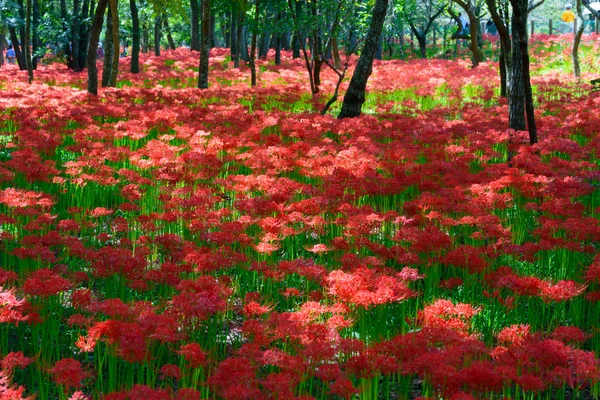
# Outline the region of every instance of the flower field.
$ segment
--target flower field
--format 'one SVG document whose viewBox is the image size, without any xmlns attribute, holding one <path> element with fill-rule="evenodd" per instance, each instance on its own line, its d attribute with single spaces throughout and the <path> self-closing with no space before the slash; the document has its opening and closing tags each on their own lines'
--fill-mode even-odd
<svg viewBox="0 0 600 400">
<path fill-rule="evenodd" d="M 120 89 L 104 89 L 94 98 L 84 90 L 86 76 L 53 64 L 38 70 L 34 85 L 26 85 L 26 75 L 11 68 L 0 72 L 0 399 L 230 399 L 596 399 L 600 398 L 600 94 L 586 84 L 575 85 L 567 72 L 546 67 L 571 51 L 542 38 L 532 49 L 539 143 L 530 148 L 525 132 L 507 131 L 508 105 L 498 97 L 498 66 L 492 62 L 470 70 L 467 61 L 423 60 L 376 62 L 362 118 L 342 120 L 317 114 L 333 90 L 337 76 L 324 70 L 322 96 L 312 100 L 302 62 L 286 55 L 281 67 L 261 60 L 258 88 L 249 89 L 249 69 L 233 69 L 221 48 L 212 51 L 210 90 L 196 90 L 197 56 L 184 49 L 145 59 L 142 74 L 120 73 Z M 600 38 L 588 35 L 583 65 L 599 65 Z M 599 74 L 588 67 L 585 82 Z"/>
</svg>

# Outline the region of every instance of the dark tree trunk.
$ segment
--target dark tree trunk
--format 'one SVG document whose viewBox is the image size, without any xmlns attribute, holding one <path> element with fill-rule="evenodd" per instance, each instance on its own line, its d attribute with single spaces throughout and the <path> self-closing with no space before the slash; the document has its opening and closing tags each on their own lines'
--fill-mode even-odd
<svg viewBox="0 0 600 400">
<path fill-rule="evenodd" d="M 507 98 L 507 75 L 506 60 L 505 62 L 506 56 L 506 52 L 504 44 L 501 41 L 500 48 L 500 57 L 499 61 L 500 79 L 500 97 Z"/>
<path fill-rule="evenodd" d="M 140 43 L 140 28 L 139 15 L 136 0 L 130 0 L 130 6 L 132 21 L 132 42 L 131 65 L 131 73 L 140 73 L 139 63 Z"/>
<path fill-rule="evenodd" d="M 513 47 L 512 49 L 513 57 L 512 73 L 515 78 L 511 80 L 511 96 L 513 101 L 522 107 L 523 101 L 527 120 L 527 126 L 529 133 L 530 143 L 533 144 L 537 143 L 537 132 L 534 114 L 530 74 L 528 50 L 527 23 L 527 16 L 528 0 L 511 0 L 513 11 Z M 510 127 L 516 130 L 525 130 L 524 121 L 523 109 L 518 109 L 516 105 L 514 112 L 509 114 L 510 122 Z M 511 111 L 512 105 L 509 101 L 509 112 Z M 518 96 L 522 96 L 520 100 L 515 99 Z"/>
<path fill-rule="evenodd" d="M 33 70 L 37 69 L 38 59 L 37 52 L 38 54 L 39 49 L 42 45 L 40 37 L 38 32 L 40 20 L 40 15 L 39 0 L 33 0 L 32 29 L 33 29 L 32 36 L 33 60 L 32 59 L 33 65 Z"/>
<path fill-rule="evenodd" d="M 89 27 L 87 22 L 80 24 L 79 39 L 79 66 L 80 70 L 84 69 L 86 65 L 86 58 L 88 42 L 89 34 Z M 90 9 L 90 0 L 84 0 L 82 6 L 82 10 L 81 14 L 85 19 L 89 15 Z"/>
<path fill-rule="evenodd" d="M 167 34 L 167 38 L 170 50 L 175 50 L 176 46 L 171 33 L 170 26 L 168 20 L 168 16 L 163 14 L 164 28 L 165 29 Z"/>
<path fill-rule="evenodd" d="M 96 62 L 96 53 L 98 46 L 103 23 L 105 10 L 107 5 L 107 0 L 98 0 L 98 4 L 94 16 L 90 32 L 90 42 L 88 48 L 87 60 L 88 78 L 88 93 L 95 95 L 97 95 L 98 89 L 98 72 Z"/>
<path fill-rule="evenodd" d="M 72 55 L 70 68 L 77 72 L 81 70 L 79 63 L 80 51 L 79 45 L 80 46 L 79 34 L 80 34 L 80 0 L 73 0 L 73 15 L 71 35 L 71 43 Z"/>
<path fill-rule="evenodd" d="M 107 10 L 106 27 L 104 37 L 104 46 L 103 44 L 104 54 L 102 76 L 101 83 L 102 87 L 106 87 L 110 86 L 110 81 L 113 56 L 118 58 L 119 54 L 114 54 L 113 38 L 112 33 L 113 28 L 112 23 L 113 23 L 112 14 L 112 7 L 110 7 L 110 0 L 108 0 Z"/>
<path fill-rule="evenodd" d="M 577 15 L 578 19 L 576 20 L 579 25 L 575 33 L 573 45 L 572 49 L 572 53 L 573 71 L 576 78 L 580 81 L 581 75 L 580 64 L 579 60 L 578 51 L 585 25 L 584 18 L 582 12 L 582 4 L 581 0 L 576 0 L 576 7 Z"/>
<path fill-rule="evenodd" d="M 160 16 L 155 17 L 154 32 L 154 44 L 155 56 L 160 56 L 161 30 L 161 25 L 162 25 Z"/>
<path fill-rule="evenodd" d="M 388 0 L 376 0 L 368 33 L 366 37 L 362 53 L 357 64 L 347 91 L 344 97 L 342 108 L 337 118 L 346 118 L 360 116 L 362 105 L 365 100 L 365 92 L 368 79 L 372 71 L 373 60 L 376 49 L 378 39 L 381 33 L 387 10 L 388 4 Z"/>
<path fill-rule="evenodd" d="M 110 87 L 116 87 L 119 68 L 120 43 L 119 34 L 118 4 L 118 0 L 109 0 L 109 4 L 112 11 L 111 15 L 112 21 L 112 31 L 111 31 L 113 47 L 113 53 L 112 64 L 110 73 L 109 84 Z"/>
<path fill-rule="evenodd" d="M 190 48 L 191 50 L 200 51 L 200 32 L 199 34 L 200 26 L 199 22 L 200 18 L 200 9 L 198 0 L 190 0 L 190 5 L 191 13 L 190 17 L 191 27 L 191 39 Z"/>
<path fill-rule="evenodd" d="M 238 39 L 238 11 L 234 8 L 231 13 L 230 36 L 230 53 L 232 61 L 234 61 L 234 67 L 239 67 L 239 62 Z"/>
<path fill-rule="evenodd" d="M 27 0 L 26 5 L 25 31 L 25 33 L 23 42 L 25 53 L 26 64 L 28 73 L 28 83 L 31 84 L 34 78 L 33 72 L 33 68 L 31 52 L 30 48 L 31 26 L 32 0 Z"/>
<path fill-rule="evenodd" d="M 262 34 L 259 49 L 259 53 L 258 55 L 260 59 L 266 59 L 268 54 L 270 43 L 270 34 L 266 32 Z"/>
<path fill-rule="evenodd" d="M 222 16 L 221 26 L 224 39 L 225 48 L 230 48 L 231 44 L 231 35 L 230 30 L 231 32 L 230 20 L 231 22 L 230 14 L 231 13 L 227 12 Z"/>
<path fill-rule="evenodd" d="M 383 52 L 383 32 L 379 37 L 375 54 L 374 58 L 378 60 L 382 60 Z M 426 56 L 426 51 L 425 54 Z"/>
<path fill-rule="evenodd" d="M 239 24 L 240 34 L 240 38 L 239 42 L 240 50 L 240 60 L 245 62 L 249 62 L 248 44 L 248 29 L 247 25 L 243 24 Z"/>
<path fill-rule="evenodd" d="M 62 25 L 65 32 L 69 32 L 69 24 L 67 20 L 67 11 L 66 4 L 65 0 L 60 0 L 60 13 Z M 66 59 L 67 65 L 70 69 L 72 67 L 71 54 L 71 48 L 69 44 L 70 42 L 70 36 L 67 42 L 64 43 L 63 51 Z"/>
<path fill-rule="evenodd" d="M 11 41 L 13 44 L 13 48 L 15 52 L 15 57 L 20 70 L 26 70 L 27 68 L 24 55 L 21 51 L 21 46 L 19 46 L 19 39 L 17 33 L 16 28 L 11 26 L 9 30 Z"/>
<path fill-rule="evenodd" d="M 282 42 L 282 38 L 281 34 L 276 35 L 275 46 L 275 64 L 280 66 L 281 62 L 281 56 Z"/>
<path fill-rule="evenodd" d="M 215 26 L 215 18 L 213 14 L 209 11 L 210 15 L 209 22 L 210 23 L 209 28 L 210 26 L 209 33 L 209 49 L 211 49 L 216 47 Z"/>
<path fill-rule="evenodd" d="M 201 39 L 200 54 L 199 71 L 198 88 L 203 89 L 208 88 L 209 61 L 210 45 L 210 5 L 209 0 L 202 0 L 202 5 L 201 16 L 202 20 L 201 29 Z"/>
<path fill-rule="evenodd" d="M 290 44 L 290 33 L 288 32 L 286 32 L 282 34 L 281 38 L 282 42 L 281 47 L 283 50 L 288 51 L 291 49 Z"/>
<path fill-rule="evenodd" d="M 258 26 L 255 26 L 255 28 L 252 33 L 251 46 L 249 61 L 251 72 L 251 87 L 256 86 L 257 81 L 257 77 L 255 61 L 256 56 L 257 34 Z M 255 24 L 257 25 L 260 17 L 260 0 L 256 0 L 255 9 Z"/>
<path fill-rule="evenodd" d="M 142 53 L 147 54 L 150 50 L 150 28 L 147 21 L 145 21 L 142 25 Z"/>
<path fill-rule="evenodd" d="M 293 35 L 292 42 L 292 57 L 293 59 L 300 58 L 300 39 L 298 33 L 294 33 Z"/>
</svg>

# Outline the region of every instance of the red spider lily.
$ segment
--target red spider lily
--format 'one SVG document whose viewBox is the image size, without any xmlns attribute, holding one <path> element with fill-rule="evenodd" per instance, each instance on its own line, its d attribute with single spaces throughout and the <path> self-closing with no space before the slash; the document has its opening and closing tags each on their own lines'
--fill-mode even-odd
<svg viewBox="0 0 600 400">
<path fill-rule="evenodd" d="M 178 295 L 174 296 L 170 302 L 172 306 L 172 310 L 176 315 L 188 318 L 195 318 L 200 320 L 204 320 L 215 313 L 225 310 L 227 306 L 227 297 L 231 294 L 231 290 L 224 284 L 220 283 L 213 278 L 206 276 L 202 276 L 195 281 L 185 280 L 180 283 L 178 289 L 182 292 Z"/>
<path fill-rule="evenodd" d="M 41 269 L 32 273 L 25 282 L 23 286 L 23 289 L 25 293 L 32 296 L 47 297 L 61 293 L 70 289 L 72 285 L 69 281 L 61 277 L 53 271 L 46 269 Z"/>
<path fill-rule="evenodd" d="M 23 352 L 19 351 L 20 352 L 11 352 L 7 354 L 1 362 L 2 370 L 9 374 L 11 374 L 14 368 L 18 368 L 22 369 L 25 368 L 33 362 L 34 362 L 34 358 L 29 358 L 24 356 Z"/>
<path fill-rule="evenodd" d="M 58 385 L 62 385 L 64 393 L 68 393 L 72 387 L 77 389 L 81 387 L 81 381 L 90 375 L 83 370 L 80 362 L 71 358 L 65 358 L 57 361 L 51 369 L 50 372 L 53 376 L 53 381 Z"/>
<path fill-rule="evenodd" d="M 180 369 L 177 365 L 171 364 L 166 364 L 162 366 L 160 370 L 160 374 L 162 379 L 172 378 L 178 380 L 181 378 L 181 373 Z"/>
<path fill-rule="evenodd" d="M 18 386 L 12 382 L 12 377 L 10 373 L 4 370 L 0 370 L 0 397 L 4 399 L 17 400 L 33 400 L 37 397 L 34 395 L 26 397 L 24 394 L 26 389 L 22 386 Z"/>
<path fill-rule="evenodd" d="M 21 300 L 16 297 L 16 288 L 6 289 L 0 287 L 0 323 L 9 323 L 16 324 L 28 320 L 28 318 L 24 313 L 27 302 L 25 300 Z"/>
<path fill-rule="evenodd" d="M 200 345 L 196 343 L 188 343 L 180 348 L 178 352 L 183 356 L 191 368 L 197 368 L 206 364 L 206 360 L 207 354 L 202 350 Z"/>
</svg>

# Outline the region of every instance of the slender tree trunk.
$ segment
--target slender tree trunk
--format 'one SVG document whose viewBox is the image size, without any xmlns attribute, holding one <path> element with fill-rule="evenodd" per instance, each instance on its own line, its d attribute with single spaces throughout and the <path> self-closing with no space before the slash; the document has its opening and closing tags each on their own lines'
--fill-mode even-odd
<svg viewBox="0 0 600 400">
<path fill-rule="evenodd" d="M 531 83 L 530 74 L 528 50 L 527 23 L 527 18 L 528 0 L 510 0 L 513 7 L 513 36 L 517 36 L 518 46 L 513 46 L 512 52 L 516 55 L 513 59 L 520 58 L 520 64 L 523 92 L 524 90 L 525 109 L 527 120 L 527 126 L 530 140 L 530 144 L 534 144 L 538 142 L 537 135 L 537 130 L 535 121 Z M 513 64 L 513 76 L 518 65 Z M 516 82 L 512 81 L 510 86 L 517 86 Z"/>
<path fill-rule="evenodd" d="M 19 44 L 19 39 L 17 33 L 16 28 L 12 27 L 9 27 L 9 30 L 11 41 L 13 44 L 13 48 L 15 52 L 15 57 L 20 70 L 26 70 L 27 68 L 25 60 L 25 57 L 21 51 L 21 47 L 17 44 Z"/>
<path fill-rule="evenodd" d="M 168 20 L 168 16 L 163 14 L 164 28 L 166 30 L 168 43 L 171 50 L 175 50 L 176 46 L 171 33 L 170 26 Z"/>
<path fill-rule="evenodd" d="M 31 84 L 34 78 L 33 71 L 33 67 L 30 47 L 31 27 L 32 1 L 33 0 L 27 0 L 26 5 L 25 33 L 23 43 L 25 51 L 25 56 L 28 74 L 28 83 Z"/>
<path fill-rule="evenodd" d="M 523 79 L 522 57 L 521 57 L 519 49 L 519 42 L 515 19 L 513 16 L 512 27 L 513 36 L 511 37 L 512 41 L 511 61 L 512 67 L 509 90 L 509 127 L 515 130 L 522 131 L 526 130 L 525 109 L 525 91 Z"/>
<path fill-rule="evenodd" d="M 142 53 L 147 54 L 150 50 L 150 28 L 147 21 L 145 21 L 141 24 L 142 30 Z"/>
<path fill-rule="evenodd" d="M 60 13 L 61 21 L 64 32 L 70 32 L 67 16 L 66 0 L 60 0 Z M 62 49 L 64 53 L 67 65 L 70 69 L 72 67 L 71 54 L 71 48 L 69 44 L 70 42 L 70 36 Z"/>
<path fill-rule="evenodd" d="M 86 65 L 86 61 L 87 49 L 89 37 L 89 27 L 87 22 L 83 23 L 80 23 L 79 39 L 79 66 L 80 70 L 84 69 Z M 82 10 L 81 15 L 86 19 L 90 12 L 90 0 L 84 0 L 82 6 Z"/>
<path fill-rule="evenodd" d="M 257 38 L 257 34 L 258 26 L 254 26 L 256 28 L 252 31 L 251 48 L 249 61 L 251 72 L 251 87 L 255 87 L 257 82 L 257 77 L 255 61 L 256 55 Z M 255 9 L 255 16 L 254 20 L 256 25 L 257 25 L 260 18 L 260 0 L 256 0 Z"/>
<path fill-rule="evenodd" d="M 71 64 L 70 68 L 71 68 L 75 71 L 80 71 L 79 59 L 80 53 L 79 55 L 80 47 L 79 49 L 80 42 L 79 38 L 80 30 L 80 0 L 73 0 L 73 16 L 71 34 L 71 45 L 72 53 Z"/>
<path fill-rule="evenodd" d="M 581 0 L 576 0 L 577 21 L 578 25 L 577 30 L 575 34 L 574 39 L 572 50 L 573 72 L 578 81 L 580 80 L 581 76 L 580 62 L 579 60 L 578 51 L 581 40 L 584 30 L 585 24 L 582 12 L 582 4 Z"/>
<path fill-rule="evenodd" d="M 501 41 L 500 48 L 501 46 L 500 53 L 499 65 L 500 75 L 500 81 L 501 85 L 500 90 L 500 97 L 507 98 L 507 83 L 508 85 L 507 78 L 506 55 L 506 51 Z"/>
<path fill-rule="evenodd" d="M 239 67 L 239 59 L 238 54 L 239 56 L 238 45 L 238 12 L 234 7 L 231 12 L 230 45 L 230 53 L 232 61 L 234 61 L 234 67 L 237 68 Z"/>
<path fill-rule="evenodd" d="M 190 48 L 191 50 L 200 51 L 200 32 L 199 34 L 200 26 L 199 22 L 200 18 L 200 9 L 198 0 L 190 0 L 190 7 L 191 11 L 190 15 L 191 31 L 191 39 Z"/>
<path fill-rule="evenodd" d="M 337 70 L 341 68 L 341 60 L 338 43 L 337 36 L 334 35 L 331 40 L 333 59 L 334 57 L 334 66 Z"/>
<path fill-rule="evenodd" d="M 131 65 L 131 73 L 140 73 L 139 63 L 140 43 L 140 29 L 139 14 L 136 2 L 136 0 L 130 0 L 130 6 L 132 21 L 132 42 Z"/>
<path fill-rule="evenodd" d="M 301 35 L 300 19 L 299 17 L 302 12 L 302 1 L 296 1 L 295 6 L 295 16 L 296 14 L 295 29 L 292 44 L 293 58 L 299 58 L 301 57 L 300 53 L 301 45 L 300 41 L 302 36 Z M 291 6 L 290 7 L 290 11 L 292 11 Z"/>
<path fill-rule="evenodd" d="M 258 55 L 260 59 L 266 59 L 268 54 L 270 42 L 270 34 L 266 32 L 264 32 L 261 37 Z"/>
<path fill-rule="evenodd" d="M 154 32 L 154 44 L 155 56 L 160 56 L 160 52 L 161 32 L 161 25 L 162 25 L 160 16 L 155 17 Z"/>
<path fill-rule="evenodd" d="M 377 41 L 381 33 L 387 10 L 388 4 L 388 0 L 376 0 L 370 25 L 363 49 L 362 53 L 357 64 L 347 91 L 344 97 L 342 108 L 337 118 L 342 118 L 355 117 L 360 115 L 362 106 L 365 100 L 365 92 L 368 79 L 371 74 L 374 55 L 376 50 Z"/>
<path fill-rule="evenodd" d="M 201 27 L 201 38 L 199 72 L 198 88 L 203 89 L 208 88 L 209 61 L 210 45 L 210 5 L 209 0 L 202 0 L 202 5 L 201 16 L 202 20 Z"/>
<path fill-rule="evenodd" d="M 113 26 L 112 11 L 112 7 L 110 7 L 110 2 L 113 0 L 108 0 L 107 8 L 106 27 L 104 35 L 104 46 L 103 44 L 104 54 L 102 75 L 102 79 L 101 83 L 102 87 L 106 87 L 110 86 L 110 81 L 113 56 L 118 58 L 119 54 L 114 54 L 113 38 L 112 34 Z"/>
<path fill-rule="evenodd" d="M 245 62 L 249 62 L 248 41 L 248 27 L 245 23 L 245 19 L 242 19 L 242 23 L 239 25 L 240 29 L 240 34 L 241 34 L 239 42 L 240 60 Z"/>
<path fill-rule="evenodd" d="M 231 44 L 231 26 L 230 22 L 231 22 L 230 14 L 229 10 L 222 15 L 222 17 L 221 26 L 225 44 L 225 48 L 230 48 Z"/>
<path fill-rule="evenodd" d="M 41 40 L 38 32 L 39 28 L 40 17 L 39 0 L 33 0 L 32 29 L 33 29 L 32 36 L 33 60 L 32 59 L 33 65 L 33 70 L 37 69 L 38 59 L 37 55 L 39 47 L 42 47 Z"/>
<path fill-rule="evenodd" d="M 216 47 L 215 28 L 215 19 L 214 15 L 210 12 L 209 19 L 209 49 L 215 48 Z"/>
<path fill-rule="evenodd" d="M 98 4 L 94 16 L 90 32 L 90 42 L 88 48 L 87 60 L 88 78 L 88 93 L 95 95 L 97 95 L 98 89 L 98 73 L 96 61 L 96 53 L 98 46 L 103 23 L 105 10 L 107 5 L 107 0 L 98 0 Z"/>
<path fill-rule="evenodd" d="M 109 87 L 116 87 L 119 68 L 120 43 L 119 32 L 118 5 L 118 0 L 109 0 L 109 4 L 112 10 L 111 16 L 112 18 L 112 33 L 113 51 L 112 66 L 109 81 Z"/>
</svg>

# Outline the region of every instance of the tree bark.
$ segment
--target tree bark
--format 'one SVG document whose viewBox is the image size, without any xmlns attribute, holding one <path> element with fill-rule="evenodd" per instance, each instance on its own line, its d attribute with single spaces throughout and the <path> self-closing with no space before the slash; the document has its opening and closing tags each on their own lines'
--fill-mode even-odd
<svg viewBox="0 0 600 400">
<path fill-rule="evenodd" d="M 71 41 L 72 57 L 70 61 L 72 65 L 69 67 L 76 71 L 80 71 L 81 69 L 79 63 L 80 39 L 79 41 L 80 27 L 80 0 L 73 0 L 73 16 L 71 34 Z"/>
<path fill-rule="evenodd" d="M 30 47 L 31 27 L 32 1 L 33 0 L 27 0 L 26 5 L 25 33 L 23 42 L 25 53 L 26 64 L 28 73 L 28 83 L 31 84 L 34 78 L 33 71 L 33 67 Z"/>
<path fill-rule="evenodd" d="M 165 15 L 163 15 L 164 26 L 165 31 L 166 30 L 167 35 L 167 39 L 169 46 L 170 50 L 175 50 L 176 46 L 172 36 L 170 26 L 168 21 L 168 17 L 165 13 Z"/>
<path fill-rule="evenodd" d="M 582 0 L 577 0 L 576 3 L 577 18 L 577 22 L 579 25 L 574 37 L 574 40 L 572 50 L 573 72 L 578 81 L 579 81 L 581 77 L 580 60 L 579 62 L 578 51 L 579 47 L 584 30 L 585 24 L 582 12 Z"/>
<path fill-rule="evenodd" d="M 15 52 L 15 57 L 20 70 L 26 70 L 27 68 L 24 55 L 21 51 L 21 47 L 19 45 L 19 39 L 16 30 L 16 28 L 11 26 L 9 30 L 11 41 L 13 44 L 13 48 Z"/>
<path fill-rule="evenodd" d="M 84 69 L 86 65 L 86 59 L 87 49 L 89 37 L 89 27 L 87 22 L 85 23 L 80 23 L 79 40 L 79 59 L 78 61 L 80 70 Z M 90 0 L 84 0 L 82 6 L 82 10 L 81 14 L 85 19 L 89 15 L 90 9 Z"/>
<path fill-rule="evenodd" d="M 60 14 L 62 25 L 64 32 L 70 32 L 69 25 L 67 19 L 67 15 L 66 0 L 60 0 Z M 63 51 L 64 53 L 67 65 L 70 69 L 72 67 L 71 56 L 70 37 L 67 37 L 68 41 L 64 43 Z"/>
<path fill-rule="evenodd" d="M 202 5 L 201 16 L 202 20 L 201 27 L 201 38 L 199 70 L 198 88 L 203 89 L 208 88 L 209 61 L 210 45 L 210 5 L 209 0 L 202 0 Z"/>
<path fill-rule="evenodd" d="M 190 0 L 190 5 L 191 13 L 190 17 L 191 29 L 191 39 L 190 48 L 191 50 L 200 51 L 200 33 L 199 35 L 200 26 L 199 22 L 200 18 L 200 9 L 199 5 L 198 0 Z"/>
<path fill-rule="evenodd" d="M 88 48 L 87 60 L 88 78 L 88 93 L 95 95 L 97 95 L 98 89 L 98 74 L 96 60 L 96 54 L 98 46 L 104 18 L 104 16 L 107 4 L 107 0 L 98 0 L 98 4 L 94 16 L 90 32 L 90 42 Z"/>
<path fill-rule="evenodd" d="M 342 108 L 337 118 L 349 118 L 359 116 L 361 112 L 362 105 L 365 100 L 365 92 L 368 79 L 372 72 L 372 65 L 378 39 L 381 33 L 387 10 L 388 4 L 388 0 L 376 0 L 370 25 L 365 41 L 362 53 L 357 64 L 347 91 L 344 97 Z"/>
<path fill-rule="evenodd" d="M 101 83 L 102 87 L 106 87 L 110 86 L 110 81 L 112 65 L 113 65 L 112 61 L 115 56 L 118 58 L 119 54 L 120 53 L 114 54 L 114 49 L 112 31 L 113 30 L 112 7 L 110 7 L 110 2 L 113 0 L 107 0 L 107 10 L 106 27 L 104 37 L 104 43 L 103 47 L 104 51 L 102 78 Z"/>
<path fill-rule="evenodd" d="M 510 0 L 513 8 L 513 61 L 512 70 L 514 79 L 511 82 L 511 93 L 514 88 L 513 102 L 517 94 L 522 96 L 520 102 L 522 103 L 524 98 L 525 107 L 525 111 L 527 118 L 527 127 L 529 134 L 530 144 L 537 144 L 537 132 L 534 113 L 530 74 L 528 50 L 527 23 L 528 0 Z M 525 130 L 524 124 L 520 121 L 523 119 L 523 112 L 515 108 L 515 127 L 511 118 L 510 127 L 514 129 Z M 509 103 L 509 112 L 512 105 Z M 518 84 L 518 78 L 522 80 Z"/>
<path fill-rule="evenodd" d="M 257 38 L 258 22 L 260 18 L 260 0 L 256 0 L 255 9 L 255 22 L 256 26 L 252 33 L 251 48 L 250 54 L 249 61 L 251 72 L 251 87 L 255 87 L 257 82 L 257 77 L 255 61 L 256 56 Z"/>
<path fill-rule="evenodd" d="M 109 4 L 112 10 L 111 16 L 112 18 L 112 29 L 113 53 L 111 73 L 110 75 L 109 84 L 110 87 L 116 87 L 119 68 L 120 45 L 119 30 L 118 2 L 119 0 L 109 0 Z"/>
<path fill-rule="evenodd" d="M 32 28 L 33 30 L 32 35 L 33 69 L 37 69 L 38 59 L 37 54 L 38 50 L 42 45 L 40 37 L 38 31 L 39 27 L 40 17 L 39 0 L 33 0 L 32 21 Z"/>
<path fill-rule="evenodd" d="M 234 7 L 231 12 L 230 37 L 230 55 L 233 62 L 234 60 L 234 67 L 237 68 L 239 67 L 239 62 L 238 39 L 238 12 Z"/>
<path fill-rule="evenodd" d="M 136 74 L 140 72 L 139 64 L 140 42 L 140 29 L 139 14 L 136 2 L 136 0 L 130 0 L 130 7 L 132 19 L 132 42 L 131 65 L 131 72 Z"/>
<path fill-rule="evenodd" d="M 160 16 L 155 17 L 154 32 L 154 44 L 155 56 L 159 57 L 160 55 L 161 29 L 161 20 Z"/>
</svg>

